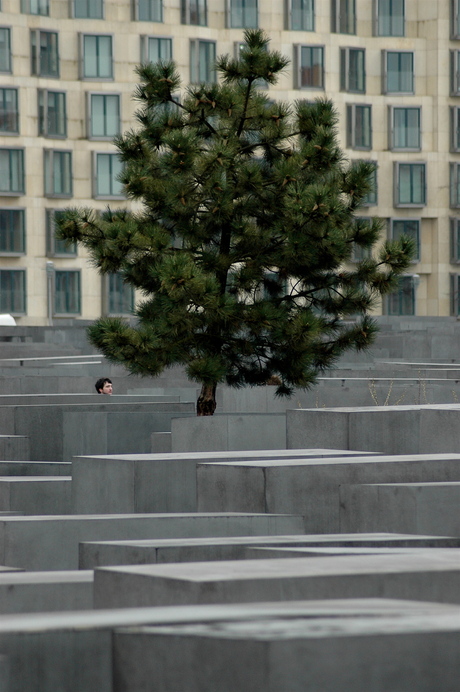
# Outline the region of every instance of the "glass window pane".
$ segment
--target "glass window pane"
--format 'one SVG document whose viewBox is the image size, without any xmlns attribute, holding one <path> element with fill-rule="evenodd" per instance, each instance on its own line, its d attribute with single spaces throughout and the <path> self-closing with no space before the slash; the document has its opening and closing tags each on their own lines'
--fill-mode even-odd
<svg viewBox="0 0 460 692">
<path fill-rule="evenodd" d="M 385 36 L 404 36 L 404 0 L 378 0 L 378 35 Z"/>
<path fill-rule="evenodd" d="M 78 314 L 80 311 L 80 273 L 77 271 L 55 271 L 55 312 L 58 314 Z"/>
<path fill-rule="evenodd" d="M 11 62 L 10 39 L 10 29 L 6 28 L 0 28 L 0 72 L 11 72 Z"/>
<path fill-rule="evenodd" d="M 74 0 L 74 14 L 75 18 L 84 18 L 103 19 L 103 0 Z"/>
<path fill-rule="evenodd" d="M 17 89 L 0 88 L 0 132 L 7 132 L 16 133 L 19 131 L 18 116 L 18 96 Z"/>
<path fill-rule="evenodd" d="M 399 164 L 399 204 L 425 204 L 425 168 L 424 164 Z"/>
<path fill-rule="evenodd" d="M 291 0 L 291 15 L 290 30 L 297 30 L 314 31 L 314 0 Z"/>
<path fill-rule="evenodd" d="M 24 217 L 24 210 L 18 210 L 0 209 L 0 252 L 23 253 L 25 250 Z"/>
<path fill-rule="evenodd" d="M 114 314 L 131 314 L 134 307 L 134 292 L 132 286 L 131 286 L 123 281 L 123 275 L 119 273 L 108 275 L 108 303 L 109 313 Z"/>
<path fill-rule="evenodd" d="M 138 0 L 138 19 L 141 21 L 148 21 L 161 22 L 163 21 L 162 14 L 162 0 Z"/>
<path fill-rule="evenodd" d="M 25 313 L 25 271 L 21 270 L 0 270 L 0 312 L 5 313 L 21 314 Z"/>
<path fill-rule="evenodd" d="M 168 38 L 164 38 L 150 37 L 148 40 L 148 51 L 147 60 L 154 63 L 161 60 L 168 61 L 172 59 L 172 40 Z"/>
<path fill-rule="evenodd" d="M 322 47 L 315 47 L 301 46 L 301 53 L 300 83 L 302 87 L 323 87 L 323 71 L 322 67 L 323 61 L 323 51 Z"/>
</svg>

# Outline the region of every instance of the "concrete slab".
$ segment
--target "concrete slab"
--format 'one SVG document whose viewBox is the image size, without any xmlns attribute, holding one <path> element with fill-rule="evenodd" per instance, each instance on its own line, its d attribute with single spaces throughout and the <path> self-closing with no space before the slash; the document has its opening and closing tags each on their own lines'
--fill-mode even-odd
<svg viewBox="0 0 460 692">
<path fill-rule="evenodd" d="M 27 433 L 18 435 L 10 434 L 0 435 L 0 460 L 28 460 L 30 457 L 30 441 Z"/>
<path fill-rule="evenodd" d="M 76 571 L 22 572 L 0 573 L 0 614 L 39 612 L 66 611 L 93 609 L 93 571 L 78 570 Z"/>
<path fill-rule="evenodd" d="M 0 511 L 14 512 L 19 511 L 27 515 L 61 515 L 70 513 L 71 501 L 71 477 L 59 476 L 46 476 L 42 477 L 36 476 L 29 477 L 25 476 L 7 476 L 0 478 Z"/>
<path fill-rule="evenodd" d="M 78 547 L 80 542 L 117 539 L 128 539 L 215 536 L 298 534 L 303 533 L 303 522 L 301 516 L 296 516 L 238 513 L 178 514 L 91 515 L 27 516 L 0 517 L 0 563 L 35 571 L 73 569 L 78 569 Z"/>
<path fill-rule="evenodd" d="M 168 512 L 181 512 L 196 511 L 196 462 L 209 461 L 217 462 L 246 459 L 274 459 L 340 457 L 356 456 L 351 451 L 320 449 L 310 450 L 262 450 L 254 451 L 142 454 L 130 454 L 77 456 L 72 459 L 72 512 L 76 514 Z"/>
<path fill-rule="evenodd" d="M 94 608 L 127 607 L 191 604 L 315 599 L 329 598 L 383 597 L 455 603 L 460 603 L 460 562 L 457 551 L 446 549 L 443 556 L 438 550 L 436 555 L 390 555 L 342 556 L 321 559 L 317 557 L 204 562 L 99 568 L 95 570 L 94 593 Z"/>
<path fill-rule="evenodd" d="M 340 488 L 340 527 L 347 532 L 360 531 L 405 531 L 416 534 L 436 533 L 440 532 L 444 535 L 460 536 L 460 482 L 451 482 L 447 483 L 396 483 L 353 485 L 345 485 Z"/>
<path fill-rule="evenodd" d="M 13 461 L 0 461 L 0 476 L 71 476 L 71 462 L 26 461 Z"/>
<path fill-rule="evenodd" d="M 197 464 L 197 511 L 240 511 L 288 513 L 302 513 L 305 518 L 305 533 L 340 533 L 340 485 L 373 483 L 442 482 L 460 481 L 460 454 L 424 454 L 412 455 L 362 457 L 315 460 L 262 460 Z"/>
<path fill-rule="evenodd" d="M 377 692 L 406 692 L 410 690 L 429 692 L 440 689 L 452 692 L 457 691 L 460 653 L 460 619 L 457 614 L 445 614 L 436 619 L 415 619 L 413 615 L 385 616 L 370 613 L 344 616 L 338 613 L 331 616 L 275 617 L 256 622 L 240 621 L 141 627 L 116 631 L 114 635 L 114 692 L 150 692 L 154 679 L 155 689 L 200 692 L 215 690 L 219 692 L 280 692 L 355 692 L 362 690 Z"/>
<path fill-rule="evenodd" d="M 403 549 L 407 550 L 445 547 L 460 548 L 460 538 L 448 538 L 429 536 L 416 536 L 392 534 L 335 534 L 337 535 L 255 536 L 195 538 L 92 542 L 82 542 L 79 547 L 79 569 L 93 569 L 103 566 L 146 564 L 173 562 L 185 562 L 246 559 L 250 557 L 270 557 L 262 552 L 257 556 L 248 552 L 250 547 L 271 547 L 278 546 L 287 550 L 297 548 L 308 549 L 316 554 L 322 550 L 334 555 L 332 551 L 387 550 Z"/>
<path fill-rule="evenodd" d="M 460 611 L 457 607 L 438 604 L 376 599 L 351 599 L 343 601 L 322 601 L 192 606 L 120 609 L 113 610 L 0 616 L 0 649 L 8 657 L 10 672 L 10 686 L 7 692 L 37 692 L 37 681 L 40 681 L 40 692 L 113 692 L 121 676 L 113 674 L 114 666 L 112 647 L 113 634 L 118 628 L 196 623 L 213 623 L 220 629 L 221 623 L 269 621 L 275 618 L 292 618 L 294 627 L 296 618 L 304 617 L 316 620 L 322 618 L 352 618 L 389 617 L 397 619 L 412 617 L 412 631 L 433 627 L 447 616 L 460 620 Z"/>
</svg>

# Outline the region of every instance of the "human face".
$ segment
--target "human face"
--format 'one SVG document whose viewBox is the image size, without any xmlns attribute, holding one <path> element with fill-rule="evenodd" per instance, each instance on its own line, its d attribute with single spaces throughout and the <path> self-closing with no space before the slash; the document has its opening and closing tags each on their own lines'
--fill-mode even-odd
<svg viewBox="0 0 460 692">
<path fill-rule="evenodd" d="M 101 391 L 102 394 L 112 395 L 113 391 L 113 388 L 112 383 L 105 382 L 103 387 Z"/>
</svg>

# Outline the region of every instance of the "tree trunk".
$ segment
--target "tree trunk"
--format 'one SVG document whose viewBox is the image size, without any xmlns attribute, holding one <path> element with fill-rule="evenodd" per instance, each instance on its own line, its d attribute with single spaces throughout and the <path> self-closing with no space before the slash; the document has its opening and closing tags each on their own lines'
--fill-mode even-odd
<svg viewBox="0 0 460 692">
<path fill-rule="evenodd" d="M 210 385 L 202 384 L 201 392 L 197 400 L 197 416 L 211 416 L 214 414 L 216 407 L 216 384 Z"/>
</svg>

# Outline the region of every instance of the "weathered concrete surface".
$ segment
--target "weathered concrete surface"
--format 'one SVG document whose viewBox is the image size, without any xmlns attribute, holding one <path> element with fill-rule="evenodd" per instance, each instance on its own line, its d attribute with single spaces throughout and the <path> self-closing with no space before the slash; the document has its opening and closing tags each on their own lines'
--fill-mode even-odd
<svg viewBox="0 0 460 692">
<path fill-rule="evenodd" d="M 354 455 L 351 451 L 319 449 L 315 450 L 271 450 L 150 454 L 102 455 L 82 457 L 75 456 L 72 463 L 72 511 L 76 514 L 170 512 L 196 512 L 196 466 L 198 461 L 214 461 L 219 462 L 237 459 L 302 458 L 344 457 Z"/>
<path fill-rule="evenodd" d="M 71 476 L 71 462 L 26 461 L 0 461 L 0 476 Z"/>
<path fill-rule="evenodd" d="M 214 623 L 217 630 L 221 628 L 221 623 L 270 621 L 274 618 L 289 619 L 306 618 L 316 621 L 322 618 L 361 618 L 365 622 L 372 618 L 395 618 L 394 625 L 402 618 L 411 618 L 407 623 L 408 630 L 415 632 L 438 631 L 441 620 L 446 629 L 446 617 L 459 618 L 458 608 L 439 604 L 367 599 L 342 601 L 322 601 L 271 603 L 262 603 L 162 608 L 120 609 L 105 611 L 0 616 L 0 649 L 8 657 L 10 672 L 10 686 L 7 692 L 37 692 L 37 681 L 40 681 L 40 692 L 114 692 L 114 685 L 121 682 L 120 671 L 114 672 L 113 648 L 112 644 L 113 634 L 119 628 L 199 623 Z M 458 661 L 458 656 L 453 656 L 449 661 Z"/>
<path fill-rule="evenodd" d="M 6 476 L 0 478 L 0 511 L 18 511 L 28 515 L 61 515 L 70 513 L 71 501 L 71 477 L 59 476 L 34 476 L 30 477 L 24 476 Z"/>
<path fill-rule="evenodd" d="M 46 612 L 93 609 L 93 571 L 79 571 L 25 572 L 0 573 L 0 614 L 17 613 Z"/>
<path fill-rule="evenodd" d="M 370 534 L 357 534 L 274 536 L 211 537 L 207 538 L 163 539 L 93 542 L 81 542 L 79 548 L 79 569 L 93 569 L 103 566 L 149 564 L 171 562 L 185 562 L 245 559 L 259 557 L 272 557 L 260 551 L 259 555 L 253 555 L 248 551 L 250 547 L 272 547 L 277 546 L 284 549 L 307 548 L 316 554 L 321 554 L 321 549 L 332 555 L 334 550 L 343 552 L 349 550 L 357 551 L 364 550 L 380 551 L 404 549 L 408 551 L 415 549 L 453 547 L 460 548 L 460 538 L 368 533 Z"/>
<path fill-rule="evenodd" d="M 416 534 L 439 533 L 452 536 L 460 536 L 460 482 L 451 482 L 447 483 L 402 483 L 345 485 L 340 488 L 340 528 L 346 532 L 361 531 L 401 531 Z"/>
<path fill-rule="evenodd" d="M 330 409 L 322 408 L 290 410 L 286 411 L 287 443 L 288 448 L 329 446 L 333 448 L 377 451 L 384 454 L 408 454 L 456 452 L 460 449 L 460 404 L 440 404 L 436 405 L 349 407 Z"/>
<path fill-rule="evenodd" d="M 315 557 L 279 559 L 268 559 L 109 567 L 95 569 L 94 604 L 95 608 L 128 607 L 191 604 L 292 600 L 332 598 L 382 597 L 456 603 L 460 603 L 460 561 L 457 549 L 437 550 L 435 556 L 428 552 L 424 555 L 387 555 L 343 556 L 323 558 Z"/>
<path fill-rule="evenodd" d="M 303 522 L 300 516 L 235 513 L 212 513 L 202 514 L 185 514 L 86 515 L 39 516 L 0 517 L 0 563 L 29 570 L 49 570 L 78 569 L 78 544 L 83 541 L 100 541 L 117 539 L 162 538 L 181 537 L 294 534 L 303 532 Z"/>
<path fill-rule="evenodd" d="M 328 459 L 306 459 L 262 460 L 199 464 L 197 468 L 197 511 L 241 511 L 287 513 L 300 513 L 305 516 L 305 533 L 340 533 L 340 500 L 339 493 L 341 485 L 366 483 L 443 482 L 460 481 L 460 454 L 425 454 L 417 455 L 383 456 Z"/>
<path fill-rule="evenodd" d="M 0 435 L 0 460 L 28 460 L 30 456 L 30 442 L 27 433 L 18 435 L 10 434 L 4 434 Z"/>
</svg>

